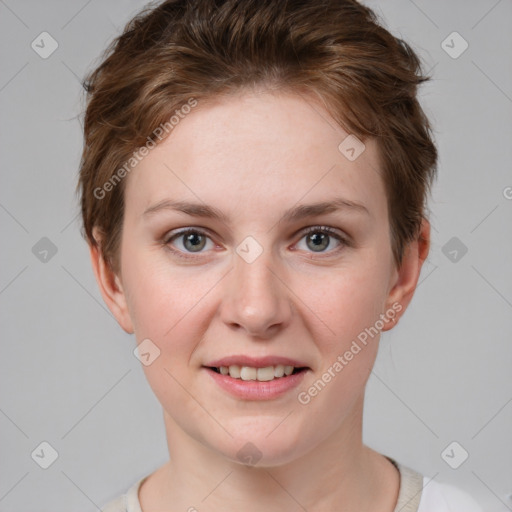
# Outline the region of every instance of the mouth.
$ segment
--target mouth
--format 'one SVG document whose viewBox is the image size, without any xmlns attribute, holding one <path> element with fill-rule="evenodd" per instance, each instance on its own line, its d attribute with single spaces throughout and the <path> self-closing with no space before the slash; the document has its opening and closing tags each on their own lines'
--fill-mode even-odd
<svg viewBox="0 0 512 512">
<path fill-rule="evenodd" d="M 298 367 L 291 365 L 285 365 L 280 364 L 263 367 L 242 366 L 238 365 L 204 367 L 220 375 L 227 376 L 235 380 L 248 381 L 268 382 L 281 379 L 307 371 L 309 368 L 304 366 Z"/>
<path fill-rule="evenodd" d="M 225 392 L 238 399 L 253 401 L 268 401 L 287 396 L 300 385 L 309 369 L 308 367 L 304 367 L 278 364 L 274 366 L 267 366 L 255 367 L 235 365 L 223 366 L 204 366 L 203 368 L 217 386 Z"/>
<path fill-rule="evenodd" d="M 203 368 L 217 386 L 224 391 L 238 399 L 247 400 L 271 400 L 286 396 L 300 385 L 308 371 L 313 370 L 301 361 L 285 357 L 269 355 L 262 357 L 255 357 L 239 354 L 208 362 Z"/>
</svg>

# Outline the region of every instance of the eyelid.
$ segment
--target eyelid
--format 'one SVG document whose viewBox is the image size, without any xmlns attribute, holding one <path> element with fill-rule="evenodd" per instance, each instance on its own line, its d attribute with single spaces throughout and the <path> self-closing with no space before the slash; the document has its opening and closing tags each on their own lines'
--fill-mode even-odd
<svg viewBox="0 0 512 512">
<path fill-rule="evenodd" d="M 334 249 L 326 252 L 320 252 L 316 253 L 312 251 L 308 254 L 316 255 L 317 259 L 322 258 L 326 258 L 330 256 L 337 255 L 342 248 L 347 247 L 353 247 L 352 239 L 348 235 L 333 227 L 324 225 L 313 225 L 298 231 L 297 235 L 300 235 L 299 241 L 307 235 L 311 233 L 318 233 L 318 232 L 326 234 L 330 237 L 335 239 L 340 243 L 340 247 Z"/>
<path fill-rule="evenodd" d="M 215 235 L 208 228 L 189 226 L 184 228 L 180 228 L 166 232 L 162 238 L 162 243 L 169 243 L 173 239 L 191 232 L 196 233 L 207 236 L 212 239 Z"/>
<path fill-rule="evenodd" d="M 349 237 L 338 229 L 330 226 L 324 225 L 316 225 L 301 229 L 297 233 L 297 235 L 300 234 L 303 236 L 309 234 L 309 233 L 322 232 L 334 237 L 336 237 L 348 244 L 349 242 Z"/>
</svg>

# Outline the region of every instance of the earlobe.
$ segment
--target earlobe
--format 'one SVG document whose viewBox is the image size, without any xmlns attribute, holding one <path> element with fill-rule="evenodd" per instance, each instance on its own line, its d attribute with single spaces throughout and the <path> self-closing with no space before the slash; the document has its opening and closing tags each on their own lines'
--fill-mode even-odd
<svg viewBox="0 0 512 512">
<path fill-rule="evenodd" d="M 109 263 L 105 261 L 100 249 L 101 239 L 97 228 L 94 228 L 93 235 L 97 242 L 96 246 L 90 243 L 89 247 L 91 262 L 98 286 L 103 299 L 121 327 L 129 334 L 134 333 L 133 325 L 129 313 L 125 294 L 120 277 L 114 273 Z"/>
<path fill-rule="evenodd" d="M 427 219 L 423 219 L 418 238 L 409 244 L 405 250 L 400 268 L 396 269 L 396 276 L 386 302 L 387 311 L 394 310 L 397 314 L 384 325 L 383 331 L 389 330 L 397 324 L 400 316 L 403 314 L 411 301 L 417 286 L 422 266 L 428 255 L 430 246 L 430 224 Z"/>
</svg>

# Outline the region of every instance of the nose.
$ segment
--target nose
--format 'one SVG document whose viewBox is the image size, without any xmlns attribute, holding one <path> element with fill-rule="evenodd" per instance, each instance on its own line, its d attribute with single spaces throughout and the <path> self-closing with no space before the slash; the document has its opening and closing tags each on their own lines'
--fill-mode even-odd
<svg viewBox="0 0 512 512">
<path fill-rule="evenodd" d="M 254 261 L 249 263 L 235 254 L 233 270 L 228 274 L 221 306 L 221 319 L 231 329 L 242 331 L 251 336 L 263 339 L 270 338 L 289 325 L 292 315 L 291 296 L 290 291 L 277 271 L 276 266 L 272 264 L 272 257 L 265 251 Z"/>
</svg>

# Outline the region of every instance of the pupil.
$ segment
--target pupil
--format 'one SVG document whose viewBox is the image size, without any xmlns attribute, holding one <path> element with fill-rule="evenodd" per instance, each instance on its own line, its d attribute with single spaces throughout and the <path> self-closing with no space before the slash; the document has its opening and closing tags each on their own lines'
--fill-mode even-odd
<svg viewBox="0 0 512 512">
<path fill-rule="evenodd" d="M 186 235 L 185 236 L 185 246 L 186 248 L 195 252 L 202 249 L 204 247 L 205 243 L 204 239 L 203 239 L 201 244 L 201 239 L 200 241 L 199 239 L 203 236 L 197 233 L 190 233 Z M 189 244 L 192 243 L 192 245 Z"/>
<path fill-rule="evenodd" d="M 309 239 L 313 241 L 313 246 L 309 248 L 311 248 L 316 251 L 318 248 L 323 249 L 327 248 L 329 244 L 328 237 L 326 234 L 322 233 L 316 233 L 309 236 Z"/>
</svg>

